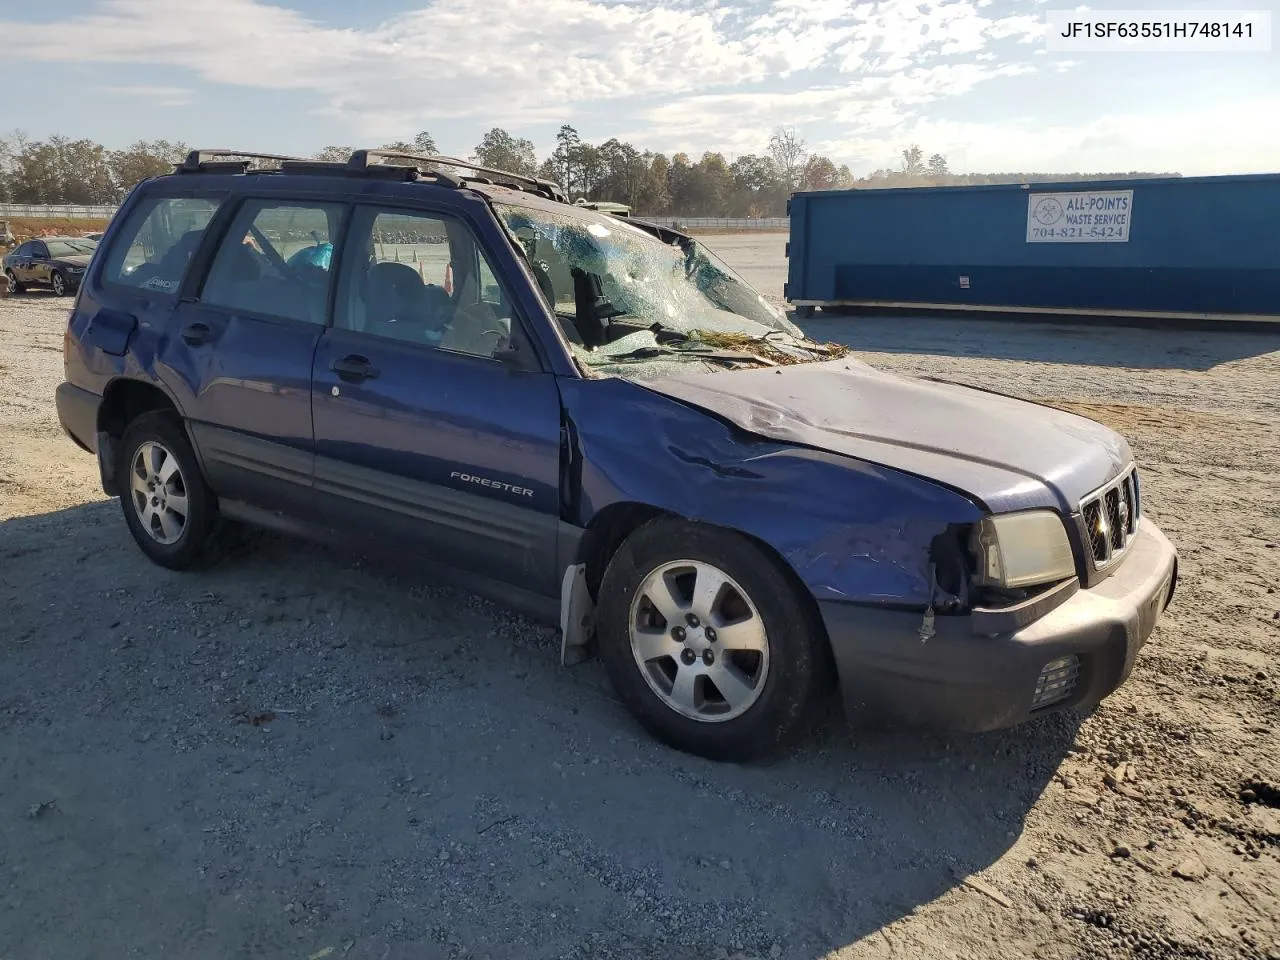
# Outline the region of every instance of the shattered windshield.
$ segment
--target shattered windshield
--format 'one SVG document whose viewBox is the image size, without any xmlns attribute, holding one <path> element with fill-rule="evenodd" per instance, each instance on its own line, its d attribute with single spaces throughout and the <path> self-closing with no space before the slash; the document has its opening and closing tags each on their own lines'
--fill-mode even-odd
<svg viewBox="0 0 1280 960">
<path fill-rule="evenodd" d="M 517 204 L 495 203 L 497 212 L 523 249 L 542 294 L 553 308 L 578 363 L 591 371 L 641 377 L 668 373 L 673 365 L 711 370 L 821 360 L 845 354 L 842 346 L 815 343 L 703 244 L 686 237 L 669 244 L 628 222 L 583 210 L 556 212 Z"/>
</svg>

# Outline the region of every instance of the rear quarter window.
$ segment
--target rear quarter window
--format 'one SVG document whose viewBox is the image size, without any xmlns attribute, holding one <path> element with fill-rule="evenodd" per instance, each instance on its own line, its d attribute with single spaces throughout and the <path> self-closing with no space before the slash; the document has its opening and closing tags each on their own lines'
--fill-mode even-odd
<svg viewBox="0 0 1280 960">
<path fill-rule="evenodd" d="M 112 245 L 103 268 L 103 282 L 161 294 L 176 295 L 188 265 L 224 198 L 212 197 L 156 197 L 147 199 L 131 212 Z"/>
</svg>

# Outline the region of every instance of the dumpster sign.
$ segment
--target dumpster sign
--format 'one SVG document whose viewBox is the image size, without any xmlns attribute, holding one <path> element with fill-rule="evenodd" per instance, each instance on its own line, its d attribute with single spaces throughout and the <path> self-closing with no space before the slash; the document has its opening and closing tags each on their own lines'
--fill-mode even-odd
<svg viewBox="0 0 1280 960">
<path fill-rule="evenodd" d="M 1133 190 L 1091 192 L 1031 193 L 1028 198 L 1026 242 L 1128 242 L 1133 209 Z"/>
</svg>

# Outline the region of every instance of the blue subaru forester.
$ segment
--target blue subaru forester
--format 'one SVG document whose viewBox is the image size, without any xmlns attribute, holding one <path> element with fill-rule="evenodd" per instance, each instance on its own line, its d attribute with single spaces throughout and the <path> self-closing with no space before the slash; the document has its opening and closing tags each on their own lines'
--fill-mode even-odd
<svg viewBox="0 0 1280 960">
<path fill-rule="evenodd" d="M 716 759 L 747 759 L 782 745 L 828 680 L 838 682 L 849 716 L 966 731 L 1008 727 L 1050 710 L 1096 704 L 1126 678 L 1177 583 L 1176 550 L 1143 514 L 1139 480 L 1126 439 L 1090 420 L 991 392 L 877 372 L 837 345 L 814 342 L 693 237 L 649 223 L 572 204 L 555 184 L 445 158 L 363 151 L 338 164 L 223 151 L 196 152 L 169 174 L 140 183 L 112 222 L 79 292 L 68 325 L 57 413 L 73 441 L 98 457 L 104 491 L 119 498 L 133 539 L 154 562 L 179 570 L 203 563 L 244 523 L 417 558 L 427 571 L 559 624 L 566 664 L 599 655 L 621 700 L 650 733 L 678 748 Z"/>
</svg>

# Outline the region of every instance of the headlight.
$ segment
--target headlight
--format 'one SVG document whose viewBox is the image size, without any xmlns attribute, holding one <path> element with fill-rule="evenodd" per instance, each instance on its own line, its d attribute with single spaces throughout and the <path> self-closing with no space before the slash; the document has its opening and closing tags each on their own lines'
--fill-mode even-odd
<svg viewBox="0 0 1280 960">
<path fill-rule="evenodd" d="M 1076 573 L 1072 550 L 1062 519 L 1053 511 L 1037 510 L 987 517 L 974 527 L 970 545 L 978 564 L 976 580 L 981 584 L 1011 589 L 1055 582 L 1069 578 Z"/>
</svg>

